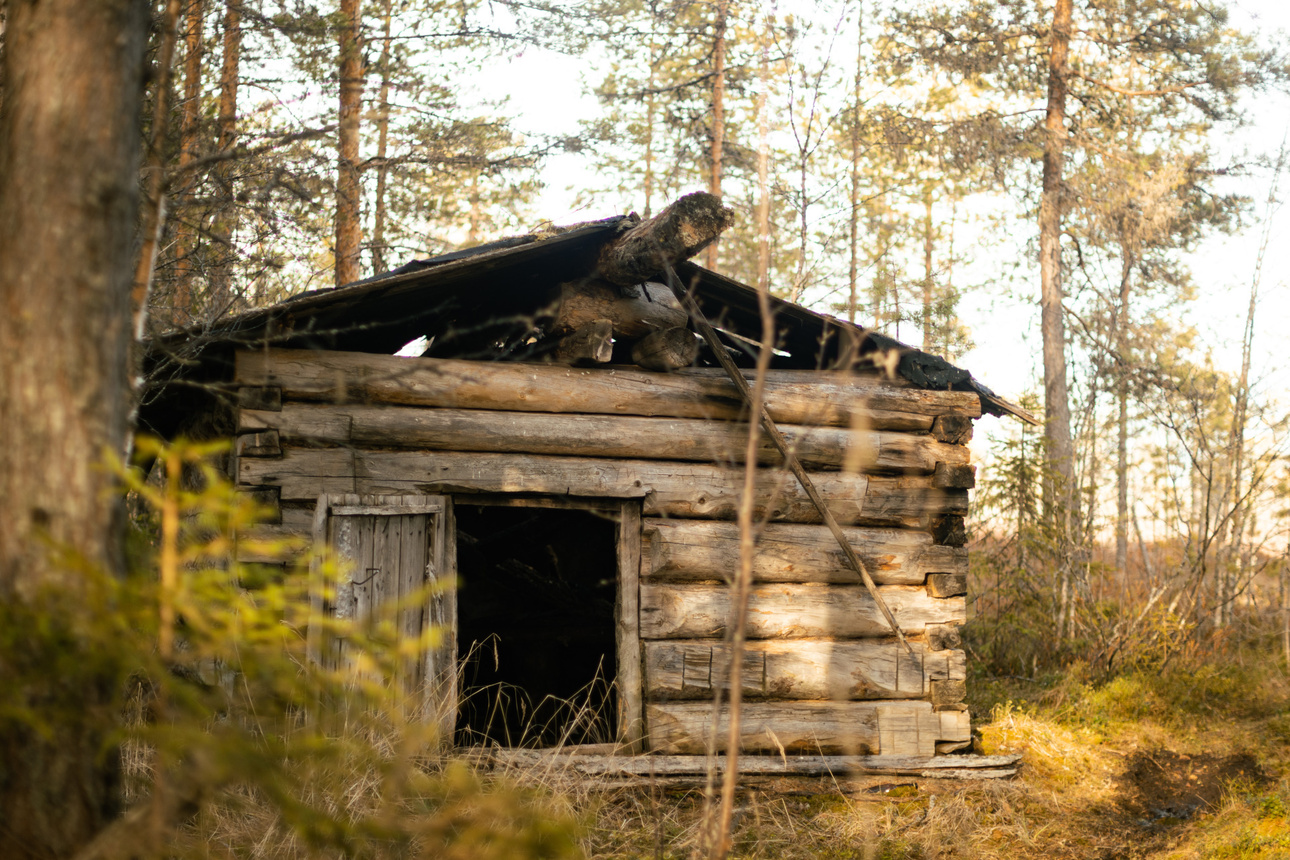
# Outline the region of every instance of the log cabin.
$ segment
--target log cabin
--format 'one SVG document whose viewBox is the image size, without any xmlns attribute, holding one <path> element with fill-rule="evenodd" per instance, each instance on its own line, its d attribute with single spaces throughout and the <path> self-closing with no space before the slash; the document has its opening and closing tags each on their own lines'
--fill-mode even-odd
<svg viewBox="0 0 1290 860">
<path fill-rule="evenodd" d="M 873 756 L 922 762 L 971 746 L 960 630 L 966 618 L 965 520 L 975 476 L 966 445 L 982 413 L 1030 417 L 949 363 L 867 329 L 772 299 L 775 341 L 764 343 L 757 291 L 688 261 L 727 226 L 732 214 L 711 196 L 696 193 L 649 220 L 626 216 L 510 239 L 409 264 L 387 274 L 243 313 L 207 330 L 175 333 L 151 345 L 141 428 L 160 435 L 235 439 L 229 469 L 240 488 L 266 502 L 273 515 L 264 532 L 312 536 L 349 561 L 338 581 L 314 590 L 312 614 L 364 619 L 409 593 L 430 595 L 399 616 L 399 635 L 418 639 L 429 626 L 442 631 L 405 680 L 424 691 L 427 717 L 459 745 L 489 744 L 505 748 L 571 746 L 680 757 L 704 754 L 709 741 L 714 692 L 728 686 L 731 582 L 738 565 L 738 505 L 750 416 L 747 384 L 758 352 L 770 349 L 755 504 L 759 527 L 743 659 L 741 751 L 780 757 Z M 344 660 L 344 647 L 312 624 L 308 644 L 317 661 Z"/>
</svg>

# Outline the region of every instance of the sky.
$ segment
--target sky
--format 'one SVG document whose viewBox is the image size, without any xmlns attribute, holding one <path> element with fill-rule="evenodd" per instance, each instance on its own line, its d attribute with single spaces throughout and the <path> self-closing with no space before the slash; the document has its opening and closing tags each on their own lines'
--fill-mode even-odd
<svg viewBox="0 0 1290 860">
<path fill-rule="evenodd" d="M 1257 391 L 1290 408 L 1290 336 L 1285 332 L 1290 315 L 1290 211 L 1266 203 L 1271 171 L 1261 171 L 1238 181 L 1234 187 L 1258 201 L 1245 228 L 1236 235 L 1206 241 L 1190 258 L 1198 291 L 1197 299 L 1184 309 L 1185 321 L 1196 326 L 1217 367 L 1236 373 L 1241 361 L 1241 337 L 1258 251 L 1267 231 L 1267 248 L 1262 270 L 1253 357 Z M 1033 292 L 1018 288 L 1013 296 L 994 290 L 966 294 L 959 310 L 977 345 L 957 361 L 999 393 L 1011 399 L 1040 388 L 1037 267 Z M 578 134 L 578 120 L 594 117 L 599 107 L 586 90 L 583 77 L 589 67 L 588 60 L 525 48 L 490 69 L 478 83 L 483 90 L 509 92 L 511 104 L 520 110 L 520 127 L 547 134 Z M 622 214 L 605 208 L 574 208 L 574 189 L 584 184 L 588 164 L 575 154 L 552 157 L 544 173 L 548 184 L 535 209 L 543 219 L 559 224 Z M 1290 128 L 1290 96 L 1260 96 L 1253 109 L 1254 123 L 1237 137 L 1215 141 L 1218 151 L 1235 159 L 1245 154 L 1275 154 Z M 1254 32 L 1290 31 L 1290 0 L 1229 0 L 1233 25 Z M 991 266 L 990 252 L 977 251 L 974 265 Z M 977 430 L 980 438 L 988 437 L 993 427 L 989 422 Z M 1290 174 L 1282 179 L 1282 188 L 1290 193 Z"/>
</svg>

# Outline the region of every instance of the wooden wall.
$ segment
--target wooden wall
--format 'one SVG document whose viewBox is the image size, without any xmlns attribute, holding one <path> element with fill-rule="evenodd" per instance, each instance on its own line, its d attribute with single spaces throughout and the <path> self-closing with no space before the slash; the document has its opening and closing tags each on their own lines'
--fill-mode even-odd
<svg viewBox="0 0 1290 860">
<path fill-rule="evenodd" d="M 642 518 L 638 629 L 641 640 L 643 713 L 650 749 L 675 753 L 702 753 L 712 715 L 710 699 L 728 666 L 723 639 L 728 613 L 727 583 L 738 557 L 734 523 L 745 433 L 735 387 L 718 372 L 698 369 L 662 375 L 636 369 L 414 359 L 351 353 L 270 350 L 238 354 L 239 416 L 236 471 L 239 485 L 277 503 L 280 531 L 308 532 L 320 493 L 519 493 L 640 500 Z M 794 444 L 915 649 L 911 657 L 897 641 L 804 493 L 767 445 L 758 500 L 759 515 L 769 521 L 760 535 L 743 678 L 743 748 L 750 751 L 930 755 L 970 740 L 964 696 L 965 664 L 956 629 L 965 619 L 966 551 L 962 545 L 973 471 L 965 445 L 981 406 L 973 393 L 924 391 L 879 375 L 773 370 L 768 387 L 768 409 Z"/>
</svg>

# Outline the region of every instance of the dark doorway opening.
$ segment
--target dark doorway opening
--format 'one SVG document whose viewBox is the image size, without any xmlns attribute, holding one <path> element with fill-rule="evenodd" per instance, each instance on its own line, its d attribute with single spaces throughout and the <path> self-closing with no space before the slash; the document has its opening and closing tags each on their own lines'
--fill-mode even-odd
<svg viewBox="0 0 1290 860">
<path fill-rule="evenodd" d="M 459 745 L 498 744 L 512 748 L 615 742 L 617 725 L 615 603 L 617 584 L 617 524 L 610 515 L 583 510 L 455 504 L 458 553 L 458 662 L 462 685 L 455 738 Z"/>
</svg>

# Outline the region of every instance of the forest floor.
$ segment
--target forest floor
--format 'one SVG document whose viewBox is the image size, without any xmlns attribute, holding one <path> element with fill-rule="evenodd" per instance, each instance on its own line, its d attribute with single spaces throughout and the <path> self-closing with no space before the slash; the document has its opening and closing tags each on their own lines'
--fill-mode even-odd
<svg viewBox="0 0 1290 860">
<path fill-rule="evenodd" d="M 899 858 L 1057 858 L 1063 860 L 1246 858 L 1290 858 L 1290 678 L 1278 650 L 1265 643 L 1095 678 L 1080 664 L 1031 679 L 992 677 L 971 668 L 968 687 L 975 728 L 975 753 L 1023 755 L 1021 773 L 1012 779 L 962 780 L 907 778 L 744 778 L 737 800 L 732 858 L 895 860 Z M 427 760 L 420 788 L 414 788 L 396 742 L 382 745 L 381 766 L 365 753 L 349 764 L 305 759 L 307 782 L 319 796 L 304 799 L 353 820 L 350 830 L 327 835 L 298 814 L 284 816 L 263 790 L 230 791 L 177 834 L 174 856 L 261 858 L 418 857 L 439 860 L 523 860 L 527 858 L 689 858 L 697 841 L 704 806 L 701 780 L 619 786 L 587 781 L 549 766 L 499 772 L 465 758 Z M 398 783 L 412 792 L 389 793 Z"/>
<path fill-rule="evenodd" d="M 1281 659 L 1244 654 L 1127 673 L 1099 683 L 1082 679 L 1079 667 L 1036 680 L 973 678 L 969 683 L 981 754 L 1022 753 L 1024 766 L 1015 779 L 966 781 L 893 778 L 859 780 L 748 780 L 737 799 L 734 857 L 755 858 L 1053 858 L 1290 858 L 1290 688 Z M 664 786 L 624 789 L 562 786 L 548 785 L 585 811 L 584 848 L 592 857 L 688 857 L 702 813 L 702 790 Z"/>
</svg>

